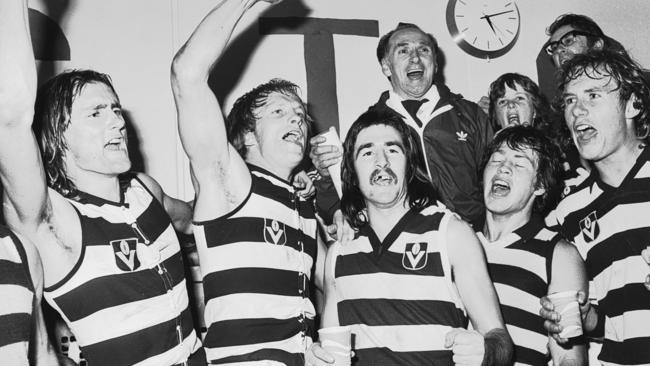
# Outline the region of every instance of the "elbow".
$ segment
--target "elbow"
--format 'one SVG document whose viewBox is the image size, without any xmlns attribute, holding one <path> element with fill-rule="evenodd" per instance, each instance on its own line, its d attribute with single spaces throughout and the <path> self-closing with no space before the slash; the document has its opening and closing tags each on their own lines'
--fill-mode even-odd
<svg viewBox="0 0 650 366">
<path fill-rule="evenodd" d="M 200 83 L 207 83 L 209 74 L 209 71 L 204 70 L 185 53 L 183 48 L 180 49 L 173 60 L 171 66 L 171 81 L 174 91 L 185 86 L 192 87 Z"/>
</svg>

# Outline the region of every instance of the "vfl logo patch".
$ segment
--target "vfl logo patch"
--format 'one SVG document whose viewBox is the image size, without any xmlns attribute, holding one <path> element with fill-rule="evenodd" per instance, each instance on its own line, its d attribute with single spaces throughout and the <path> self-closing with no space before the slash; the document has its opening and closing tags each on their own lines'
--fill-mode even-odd
<svg viewBox="0 0 650 366">
<path fill-rule="evenodd" d="M 276 220 L 266 219 L 265 217 L 264 234 L 264 238 L 267 243 L 278 245 L 286 245 L 286 232 L 284 223 L 281 223 Z"/>
<path fill-rule="evenodd" d="M 600 230 L 599 229 L 599 225 L 597 219 L 596 211 L 593 211 L 586 217 L 580 221 L 580 226 L 585 242 L 591 242 L 597 238 L 599 234 Z"/>
<path fill-rule="evenodd" d="M 124 239 L 110 241 L 110 243 L 113 248 L 115 256 L 115 261 L 118 268 L 124 271 L 133 271 L 140 267 L 140 262 L 138 258 L 136 249 L 137 247 L 137 238 L 130 238 Z"/>
<path fill-rule="evenodd" d="M 403 254 L 402 263 L 404 268 L 410 270 L 419 270 L 425 267 L 427 262 L 428 255 L 427 250 L 427 245 L 426 241 L 421 243 L 407 243 Z"/>
</svg>

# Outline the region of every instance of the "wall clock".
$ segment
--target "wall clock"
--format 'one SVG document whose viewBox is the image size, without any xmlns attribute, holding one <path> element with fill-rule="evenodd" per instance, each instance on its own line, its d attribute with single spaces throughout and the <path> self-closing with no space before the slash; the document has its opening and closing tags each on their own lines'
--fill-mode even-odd
<svg viewBox="0 0 650 366">
<path fill-rule="evenodd" d="M 512 49 L 518 38 L 520 27 L 520 15 L 516 3 L 512 0 L 449 0 L 446 11 L 446 20 L 448 29 L 454 40 L 460 48 L 470 55 L 480 58 L 488 59 L 500 57 Z"/>
</svg>

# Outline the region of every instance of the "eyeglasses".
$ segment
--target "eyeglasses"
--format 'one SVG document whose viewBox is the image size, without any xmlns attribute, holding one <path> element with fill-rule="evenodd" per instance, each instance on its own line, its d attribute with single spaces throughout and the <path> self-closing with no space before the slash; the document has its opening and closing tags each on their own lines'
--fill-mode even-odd
<svg viewBox="0 0 650 366">
<path fill-rule="evenodd" d="M 568 47 L 572 45 L 576 41 L 576 37 L 579 36 L 594 37 L 598 37 L 590 33 L 584 32 L 577 30 L 572 30 L 563 35 L 559 40 L 546 43 L 545 50 L 548 55 L 552 55 L 558 48 L 560 44 L 564 47 Z"/>
</svg>

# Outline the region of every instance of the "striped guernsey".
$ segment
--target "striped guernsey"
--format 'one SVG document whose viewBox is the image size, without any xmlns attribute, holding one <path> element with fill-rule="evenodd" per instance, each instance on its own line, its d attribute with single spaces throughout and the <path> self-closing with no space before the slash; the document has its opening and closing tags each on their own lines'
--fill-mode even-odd
<svg viewBox="0 0 650 366">
<path fill-rule="evenodd" d="M 249 165 L 252 179 L 251 191 L 242 204 L 227 215 L 213 220 L 195 223 L 194 232 L 199 253 L 205 300 L 205 323 L 208 328 L 204 343 L 208 361 L 214 364 L 236 362 L 253 364 L 304 365 L 304 353 L 311 343 L 314 324 L 315 309 L 310 299 L 310 284 L 314 271 L 317 250 L 316 235 L 317 226 L 312 202 L 298 198 L 292 186 L 284 180 L 263 169 Z"/>
<path fill-rule="evenodd" d="M 85 359 L 93 366 L 138 365 L 171 365 L 185 361 L 200 345 L 193 327 L 185 281 L 183 262 L 178 241 L 169 217 L 162 206 L 138 178 L 133 178 L 122 192 L 119 204 L 80 192 L 78 199 L 69 200 L 78 212 L 82 233 L 82 250 L 78 262 L 70 273 L 58 283 L 44 290 L 44 297 L 62 316 L 77 339 Z"/>
</svg>

